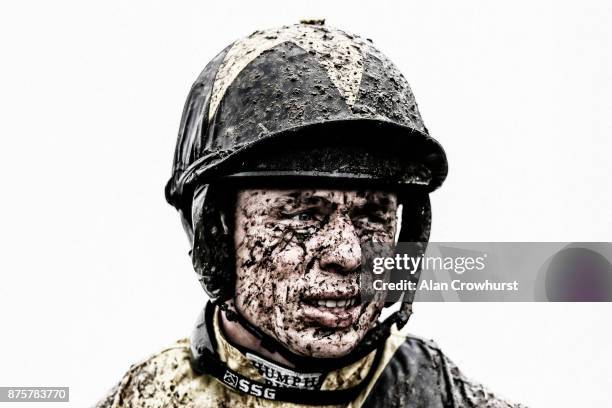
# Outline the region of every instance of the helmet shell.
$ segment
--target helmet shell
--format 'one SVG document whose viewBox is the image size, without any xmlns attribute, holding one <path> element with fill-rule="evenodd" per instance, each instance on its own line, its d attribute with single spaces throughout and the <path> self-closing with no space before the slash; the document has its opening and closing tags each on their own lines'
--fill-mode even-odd
<svg viewBox="0 0 612 408">
<path fill-rule="evenodd" d="M 166 200 L 185 214 L 190 214 L 194 189 L 197 185 L 210 183 L 223 177 L 252 176 L 299 176 L 375 180 L 398 185 L 419 185 L 430 191 L 440 186 L 447 174 L 446 156 L 440 144 L 429 136 L 408 83 L 396 67 L 370 41 L 340 30 L 312 24 L 297 24 L 257 32 L 228 46 L 206 66 L 192 87 L 184 109 L 175 154 L 172 175 L 166 187 Z M 329 159 L 312 160 L 312 148 L 327 149 L 320 157 Z M 281 152 L 291 153 L 291 160 L 287 159 Z"/>
</svg>

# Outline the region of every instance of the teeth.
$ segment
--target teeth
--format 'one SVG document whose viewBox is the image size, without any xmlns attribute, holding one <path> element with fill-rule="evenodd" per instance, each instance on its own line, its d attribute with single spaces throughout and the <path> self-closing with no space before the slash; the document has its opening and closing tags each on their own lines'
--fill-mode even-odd
<svg viewBox="0 0 612 408">
<path fill-rule="evenodd" d="M 349 307 L 355 304 L 356 303 L 356 299 L 354 298 L 350 298 L 352 299 L 344 300 L 334 300 L 330 299 L 324 300 L 319 300 L 315 303 L 319 306 L 331 308 L 338 307 Z"/>
</svg>

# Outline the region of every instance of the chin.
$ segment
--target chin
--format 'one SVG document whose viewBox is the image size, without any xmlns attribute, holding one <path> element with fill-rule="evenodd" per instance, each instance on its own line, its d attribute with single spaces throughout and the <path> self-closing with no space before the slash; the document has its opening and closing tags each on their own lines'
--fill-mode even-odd
<svg viewBox="0 0 612 408">
<path fill-rule="evenodd" d="M 351 328 L 344 330 L 339 330 L 332 334 L 323 338 L 316 335 L 321 329 L 310 328 L 296 332 L 288 333 L 284 337 L 288 340 L 286 346 L 293 352 L 300 355 L 309 356 L 317 358 L 337 358 L 345 356 L 355 349 L 355 348 L 364 337 Z"/>
</svg>

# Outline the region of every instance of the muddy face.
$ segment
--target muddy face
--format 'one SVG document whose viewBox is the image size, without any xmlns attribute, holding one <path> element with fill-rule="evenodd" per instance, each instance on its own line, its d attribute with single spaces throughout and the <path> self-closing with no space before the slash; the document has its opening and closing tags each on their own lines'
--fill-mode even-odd
<svg viewBox="0 0 612 408">
<path fill-rule="evenodd" d="M 334 190 L 270 190 L 248 189 L 238 192 L 235 217 L 236 280 L 235 305 L 249 321 L 296 353 L 316 357 L 338 357 L 349 353 L 375 323 L 384 304 L 384 294 L 379 294 L 370 302 L 359 302 L 359 270 L 362 260 L 362 244 L 368 242 L 393 242 L 396 228 L 396 212 L 397 202 L 395 194 L 378 191 Z"/>
</svg>

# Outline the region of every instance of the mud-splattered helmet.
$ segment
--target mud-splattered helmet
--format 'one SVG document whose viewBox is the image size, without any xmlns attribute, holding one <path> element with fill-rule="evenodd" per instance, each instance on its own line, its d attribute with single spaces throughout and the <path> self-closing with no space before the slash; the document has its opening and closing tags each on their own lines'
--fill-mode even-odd
<svg viewBox="0 0 612 408">
<path fill-rule="evenodd" d="M 194 84 L 185 105 L 176 147 L 172 175 L 166 187 L 166 200 L 178 209 L 188 229 L 195 233 L 192 252 L 194 266 L 204 288 L 213 300 L 223 300 L 232 296 L 234 274 L 231 260 L 232 248 L 225 220 L 219 216 L 218 202 L 214 197 L 215 186 L 227 184 L 228 180 L 277 179 L 293 178 L 325 180 L 340 187 L 359 180 L 374 185 L 384 185 L 399 191 L 423 192 L 420 202 L 413 193 L 410 202 L 403 202 L 404 213 L 402 230 L 403 240 L 427 240 L 429 231 L 429 202 L 426 194 L 441 185 L 447 174 L 447 164 L 444 150 L 429 134 L 423 123 L 410 87 L 401 73 L 369 40 L 318 24 L 296 24 L 254 33 L 228 46 L 207 65 Z M 192 211 L 202 211 L 200 218 L 206 225 L 192 226 Z M 417 228 L 408 212 L 417 212 L 420 218 Z M 195 194 L 199 199 L 198 207 L 191 208 Z"/>
</svg>

